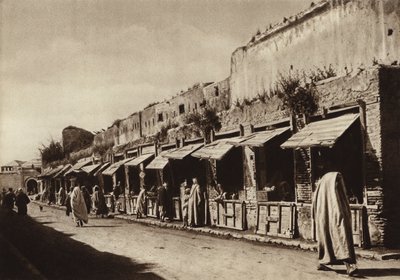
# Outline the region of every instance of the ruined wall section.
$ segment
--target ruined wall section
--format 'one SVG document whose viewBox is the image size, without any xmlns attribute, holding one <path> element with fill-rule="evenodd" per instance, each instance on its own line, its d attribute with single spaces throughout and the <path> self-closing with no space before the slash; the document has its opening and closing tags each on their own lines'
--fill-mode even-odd
<svg viewBox="0 0 400 280">
<path fill-rule="evenodd" d="M 251 98 L 269 91 L 278 77 L 279 73 L 286 74 L 290 71 L 308 71 L 317 67 L 322 68 L 332 65 L 339 75 L 356 71 L 361 66 L 371 66 L 373 61 L 386 64 L 390 64 L 395 61 L 400 61 L 400 2 L 396 0 L 384 0 L 380 1 L 368 0 L 332 1 L 323 1 L 304 12 L 296 16 L 286 19 L 285 22 L 258 36 L 246 46 L 237 49 L 232 55 L 230 85 L 233 103 L 237 99 Z"/>
<path fill-rule="evenodd" d="M 138 138 L 140 138 L 140 113 L 136 112 L 137 113 L 134 113 L 128 117 L 120 121 L 118 127 L 118 135 L 115 136 L 119 138 L 118 139 L 117 143 L 122 144 L 128 143 L 129 142 Z"/>
<path fill-rule="evenodd" d="M 224 80 L 219 82 L 213 83 L 203 88 L 204 93 L 204 97 L 210 107 L 214 108 L 219 112 L 229 109 L 231 103 L 230 84 L 230 79 L 228 78 Z"/>
</svg>

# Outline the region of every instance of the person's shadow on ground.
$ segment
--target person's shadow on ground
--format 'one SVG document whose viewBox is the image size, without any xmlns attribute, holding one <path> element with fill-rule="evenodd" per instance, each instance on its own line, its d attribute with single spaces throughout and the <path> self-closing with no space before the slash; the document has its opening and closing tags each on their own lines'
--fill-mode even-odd
<svg viewBox="0 0 400 280">
<path fill-rule="evenodd" d="M 161 279 L 163 278 L 149 271 L 153 266 L 149 264 L 140 264 L 126 257 L 99 251 L 81 242 L 74 240 L 67 235 L 37 222 L 28 216 L 19 216 L 14 213 L 6 213 L 0 210 L 0 234 L 13 245 L 27 259 L 39 270 L 41 274 L 49 279 Z M 0 255 L 0 263 L 7 263 L 8 265 L 2 269 L 2 273 L 9 279 L 20 279 L 22 275 L 15 275 L 19 268 L 17 263 L 6 261 L 2 258 L 7 258 L 4 253 Z"/>
</svg>

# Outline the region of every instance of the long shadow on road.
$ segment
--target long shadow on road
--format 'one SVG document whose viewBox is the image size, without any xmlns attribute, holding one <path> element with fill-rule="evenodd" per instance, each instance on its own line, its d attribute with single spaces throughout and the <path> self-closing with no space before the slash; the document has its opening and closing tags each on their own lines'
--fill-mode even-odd
<svg viewBox="0 0 400 280">
<path fill-rule="evenodd" d="M 14 213 L 6 213 L 0 210 L 0 234 L 20 251 L 23 256 L 27 259 L 39 270 L 41 274 L 50 279 L 163 279 L 150 271 L 153 265 L 149 264 L 138 263 L 129 258 L 105 252 L 99 251 L 83 243 L 70 238 L 69 235 L 62 233 L 35 221 L 28 216 L 19 216 Z M 21 278 L 13 272 L 18 267 L 8 266 L 3 273 L 10 279 Z M 1 254 L 0 258 L 6 257 Z"/>
</svg>

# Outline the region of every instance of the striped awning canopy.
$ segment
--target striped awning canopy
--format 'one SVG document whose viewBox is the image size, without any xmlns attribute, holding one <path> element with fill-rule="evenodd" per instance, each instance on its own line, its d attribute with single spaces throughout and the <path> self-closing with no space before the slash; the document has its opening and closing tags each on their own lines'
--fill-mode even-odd
<svg viewBox="0 0 400 280">
<path fill-rule="evenodd" d="M 133 160 L 130 161 L 125 164 L 127 166 L 138 166 L 145 161 L 155 156 L 154 155 L 153 153 L 150 154 L 145 154 L 133 159 Z"/>
<path fill-rule="evenodd" d="M 356 120 L 359 119 L 359 114 L 346 114 L 338 117 L 314 122 L 307 125 L 304 128 L 294 135 L 281 145 L 282 148 L 292 148 L 323 147 L 332 147 L 337 141 Z"/>
<path fill-rule="evenodd" d="M 191 156 L 204 159 L 210 159 L 221 160 L 230 150 L 234 148 L 234 145 L 226 142 L 225 139 L 221 139 L 209 144 L 194 152 Z"/>
<path fill-rule="evenodd" d="M 145 168 L 148 169 L 152 169 L 161 170 L 165 168 L 169 161 L 168 158 L 164 157 L 164 156 L 167 152 L 171 152 L 176 149 L 170 149 L 172 150 L 167 150 L 162 152 L 149 163 Z"/>
<path fill-rule="evenodd" d="M 276 129 L 259 132 L 254 133 L 250 135 L 249 134 L 249 139 L 246 140 L 241 142 L 240 145 L 244 146 L 261 147 L 274 138 L 290 130 L 290 128 L 289 127 L 285 127 L 283 128 L 278 128 Z"/>
<path fill-rule="evenodd" d="M 164 156 L 164 157 L 172 159 L 183 159 L 191 154 L 203 146 L 202 142 L 198 144 L 193 144 L 181 147 L 181 148 L 174 149 L 173 151 L 166 151 L 166 153 Z"/>
<path fill-rule="evenodd" d="M 122 160 L 115 163 L 111 165 L 101 173 L 104 175 L 112 176 L 115 172 L 116 173 L 118 169 L 128 162 L 133 160 L 135 158 L 129 158 Z"/>
<path fill-rule="evenodd" d="M 94 174 L 97 169 L 100 168 L 101 164 L 94 164 L 92 165 L 88 165 L 81 168 L 81 170 L 89 175 Z"/>
</svg>

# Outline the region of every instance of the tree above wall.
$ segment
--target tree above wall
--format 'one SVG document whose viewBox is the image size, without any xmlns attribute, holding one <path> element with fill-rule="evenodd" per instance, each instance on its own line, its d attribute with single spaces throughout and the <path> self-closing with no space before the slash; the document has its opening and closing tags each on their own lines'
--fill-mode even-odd
<svg viewBox="0 0 400 280">
<path fill-rule="evenodd" d="M 218 131 L 220 130 L 222 125 L 221 124 L 220 118 L 217 113 L 215 109 L 208 106 L 205 106 L 201 113 L 197 112 L 192 113 L 186 116 L 185 121 L 186 124 L 192 124 L 196 127 L 201 131 L 203 137 L 208 141 L 210 140 L 210 135 L 211 131 Z"/>
</svg>

